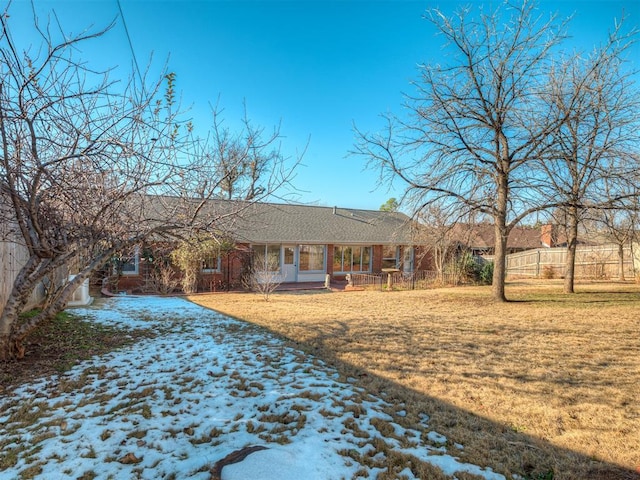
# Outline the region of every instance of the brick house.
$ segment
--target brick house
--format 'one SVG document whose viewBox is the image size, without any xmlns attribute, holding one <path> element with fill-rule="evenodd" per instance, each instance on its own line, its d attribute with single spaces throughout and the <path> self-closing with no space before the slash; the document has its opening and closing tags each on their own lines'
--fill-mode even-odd
<svg viewBox="0 0 640 480">
<path fill-rule="evenodd" d="M 239 215 L 232 215 L 217 225 L 233 243 L 233 248 L 203 262 L 199 288 L 202 292 L 240 286 L 242 276 L 250 262 L 275 271 L 281 283 L 324 282 L 328 274 L 332 280 L 343 280 L 350 273 L 379 273 L 384 268 L 396 268 L 407 272 L 414 271 L 414 248 L 411 241 L 411 225 L 409 217 L 399 212 L 393 212 L 293 204 L 253 203 L 246 206 Z M 148 278 L 153 259 L 147 253 L 153 246 L 140 246 L 123 267 L 118 290 L 140 291 Z M 226 202 L 214 202 L 219 206 Z"/>
</svg>

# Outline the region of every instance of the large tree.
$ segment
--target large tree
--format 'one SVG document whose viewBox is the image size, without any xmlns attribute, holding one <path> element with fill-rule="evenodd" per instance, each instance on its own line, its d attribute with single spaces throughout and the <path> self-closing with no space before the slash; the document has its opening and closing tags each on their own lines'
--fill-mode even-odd
<svg viewBox="0 0 640 480">
<path fill-rule="evenodd" d="M 278 172 L 281 161 L 281 154 L 277 144 L 280 139 L 280 130 L 279 126 L 268 131 L 263 127 L 255 125 L 249 118 L 245 106 L 241 129 L 233 130 L 224 125 L 224 120 L 221 115 L 221 110 L 216 106 L 212 113 L 213 122 L 210 135 L 210 145 L 206 153 L 208 160 L 218 166 L 218 175 L 221 179 L 220 186 L 220 197 L 230 200 L 251 200 L 263 196 L 270 182 L 271 175 Z"/>
<path fill-rule="evenodd" d="M 637 160 L 640 120 L 640 99 L 629 69 L 625 68 L 625 52 L 633 42 L 635 31 L 624 33 L 623 22 L 618 22 L 605 43 L 588 54 L 575 54 L 558 60 L 550 72 L 548 89 L 544 96 L 551 106 L 551 114 L 558 125 L 549 136 L 550 147 L 541 158 L 542 169 L 548 174 L 549 196 L 562 203 L 567 239 L 567 251 L 564 280 L 564 293 L 574 293 L 575 261 L 579 225 L 586 214 L 595 210 L 618 210 L 626 204 L 631 208 L 634 204 L 639 164 Z"/>
<path fill-rule="evenodd" d="M 407 97 L 408 120 L 386 115 L 387 125 L 383 133 L 373 134 L 357 131 L 356 153 L 363 155 L 380 168 L 383 180 L 400 179 L 406 186 L 405 196 L 413 199 L 413 204 L 425 206 L 444 200 L 457 203 L 461 210 L 483 212 L 492 218 L 495 228 L 495 266 L 493 280 L 493 298 L 505 302 L 505 261 L 507 238 L 514 225 L 534 211 L 545 208 L 534 194 L 539 185 L 533 164 L 547 146 L 546 140 L 555 126 L 552 122 L 542 123 L 536 119 L 548 117 L 549 106 L 542 102 L 539 94 L 545 87 L 553 50 L 564 38 L 564 24 L 557 24 L 555 18 L 537 16 L 533 3 L 526 1 L 521 3 L 505 3 L 490 12 L 479 11 L 475 16 L 472 7 L 463 8 L 449 16 L 437 9 L 428 10 L 427 18 L 445 41 L 446 65 L 434 64 L 420 66 L 421 76 L 415 83 L 416 93 Z"/>
<path fill-rule="evenodd" d="M 31 330 L 60 311 L 78 286 L 117 252 L 124 251 L 145 240 L 189 235 L 199 231 L 219 232 L 220 223 L 237 215 L 248 203 L 242 202 L 222 211 L 212 208 L 210 200 L 221 196 L 227 178 L 207 152 L 219 150 L 215 136 L 196 138 L 194 126 L 180 120 L 179 106 L 175 102 L 175 76 L 169 72 L 152 83 L 140 75 L 133 75 L 125 82 L 112 81 L 113 72 L 96 71 L 76 57 L 86 42 L 99 41 L 106 29 L 70 37 L 50 23 L 41 28 L 36 17 L 32 26 L 42 42 L 39 46 L 26 48 L 16 44 L 11 33 L 9 11 L 0 15 L 0 137 L 2 152 L 0 168 L 0 221 L 13 226 L 12 239 L 27 251 L 27 259 L 14 280 L 11 292 L 0 313 L 0 359 L 18 358 L 24 355 L 23 341 Z M 244 147 L 254 159 L 268 154 L 271 168 L 245 184 L 250 193 L 238 197 L 260 200 L 284 184 L 293 168 L 284 168 L 285 158 L 277 148 L 278 132 L 265 141 Z M 34 289 L 43 283 L 48 287 L 47 297 L 39 314 L 22 321 L 19 316 Z"/>
</svg>

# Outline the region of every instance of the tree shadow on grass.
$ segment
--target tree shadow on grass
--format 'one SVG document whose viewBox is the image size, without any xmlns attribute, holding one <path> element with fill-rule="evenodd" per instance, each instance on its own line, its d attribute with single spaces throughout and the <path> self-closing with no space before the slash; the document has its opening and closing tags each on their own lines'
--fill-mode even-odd
<svg viewBox="0 0 640 480">
<path fill-rule="evenodd" d="M 546 440 L 522 431 L 518 425 L 507 425 L 459 407 L 447 401 L 426 394 L 410 387 L 338 358 L 324 343 L 328 338 L 342 337 L 348 339 L 350 326 L 345 322 L 336 322 L 337 328 L 329 334 L 320 330 L 312 340 L 300 342 L 285 338 L 296 347 L 321 359 L 338 370 L 348 379 L 372 394 L 402 405 L 403 415 L 394 420 L 408 428 L 418 424 L 425 414 L 429 416 L 429 428 L 447 437 L 447 449 L 450 454 L 454 444 L 464 445 L 463 449 L 455 451 L 454 455 L 463 461 L 483 467 L 489 467 L 507 477 L 534 480 L 552 479 L 557 480 L 640 480 L 640 472 L 593 458 L 585 454 L 555 445 Z M 489 375 L 478 380 L 478 386 L 490 379 Z M 358 355 L 358 347 L 351 353 Z M 501 380 L 497 374 L 492 380 Z M 531 376 L 530 381 L 534 381 L 536 376 Z M 464 476 L 459 478 L 477 478 Z M 272 332 L 281 337 L 280 333 Z"/>
</svg>

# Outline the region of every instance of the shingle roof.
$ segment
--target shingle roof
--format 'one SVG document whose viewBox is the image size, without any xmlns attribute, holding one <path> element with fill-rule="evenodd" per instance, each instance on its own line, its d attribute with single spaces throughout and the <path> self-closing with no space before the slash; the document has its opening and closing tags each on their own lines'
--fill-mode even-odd
<svg viewBox="0 0 640 480">
<path fill-rule="evenodd" d="M 201 223 L 206 225 L 210 219 L 214 221 L 207 227 L 216 230 L 238 242 L 249 243 L 335 244 L 393 245 L 410 243 L 410 219 L 403 213 L 295 204 L 255 203 L 221 200 L 207 200 L 200 211 Z M 168 212 L 190 212 L 200 201 L 196 199 L 188 199 L 166 196 L 149 196 L 146 208 L 149 212 L 155 212 L 155 216 L 161 223 Z"/>
<path fill-rule="evenodd" d="M 403 213 L 330 207 L 290 204 L 256 203 L 247 208 L 242 214 L 241 220 L 237 222 L 233 233 L 237 240 L 243 240 L 253 243 L 353 244 L 403 244 L 410 243 L 409 218 Z"/>
<path fill-rule="evenodd" d="M 452 236 L 461 243 L 471 248 L 493 248 L 495 245 L 495 233 L 493 224 L 486 223 L 470 224 L 461 223 L 455 225 Z M 539 228 L 521 226 L 517 226 L 512 229 L 507 242 L 508 248 L 523 249 L 532 249 L 541 247 L 541 233 Z"/>
</svg>

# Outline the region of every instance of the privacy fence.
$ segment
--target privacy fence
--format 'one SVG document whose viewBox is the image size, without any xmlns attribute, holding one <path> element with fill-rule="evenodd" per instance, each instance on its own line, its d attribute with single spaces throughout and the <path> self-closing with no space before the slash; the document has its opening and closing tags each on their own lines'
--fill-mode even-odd
<svg viewBox="0 0 640 480">
<path fill-rule="evenodd" d="M 0 309 L 4 308 L 4 306 L 10 294 L 13 287 L 13 283 L 20 270 L 26 263 L 28 259 L 28 254 L 26 249 L 20 244 L 7 240 L 7 232 L 1 230 L 7 230 L 5 225 L 0 228 Z M 33 293 L 26 307 L 31 308 L 37 305 L 43 297 L 44 293 L 43 288 L 39 287 Z"/>
<path fill-rule="evenodd" d="M 565 274 L 565 264 L 567 252 L 566 248 L 549 248 L 531 250 L 507 255 L 506 262 L 506 272 L 508 278 L 562 278 Z M 578 246 L 576 251 L 575 278 L 594 279 L 615 279 L 620 278 L 620 261 L 618 245 L 603 245 L 599 246 Z M 622 271 L 624 278 L 631 279 L 635 277 L 637 269 L 634 265 L 634 247 L 626 244 L 623 249 L 623 258 Z"/>
</svg>

